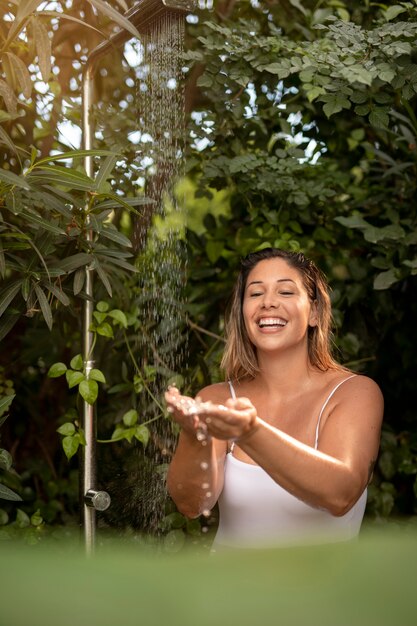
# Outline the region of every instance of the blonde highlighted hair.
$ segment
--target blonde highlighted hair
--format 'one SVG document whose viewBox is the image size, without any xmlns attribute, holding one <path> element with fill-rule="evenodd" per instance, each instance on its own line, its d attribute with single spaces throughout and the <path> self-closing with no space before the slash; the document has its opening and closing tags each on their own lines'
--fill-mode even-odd
<svg viewBox="0 0 417 626">
<path fill-rule="evenodd" d="M 246 329 L 242 311 L 243 299 L 249 272 L 261 261 L 276 258 L 282 258 L 291 267 L 299 272 L 310 301 L 315 303 L 317 311 L 317 325 L 308 329 L 308 353 L 310 364 L 323 371 L 330 369 L 337 369 L 344 370 L 343 366 L 336 362 L 331 353 L 332 322 L 331 305 L 327 280 L 323 274 L 312 261 L 308 259 L 301 253 L 290 252 L 276 248 L 265 248 L 259 251 L 251 253 L 242 259 L 241 268 L 233 292 L 226 320 L 226 344 L 221 364 L 228 379 L 235 380 L 248 377 L 253 378 L 259 371 L 256 350 L 249 338 Z"/>
</svg>

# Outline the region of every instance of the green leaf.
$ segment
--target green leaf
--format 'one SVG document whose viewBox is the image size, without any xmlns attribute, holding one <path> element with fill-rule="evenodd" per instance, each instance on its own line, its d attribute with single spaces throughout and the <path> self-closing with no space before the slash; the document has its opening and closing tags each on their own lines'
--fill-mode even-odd
<svg viewBox="0 0 417 626">
<path fill-rule="evenodd" d="M 45 166 L 40 169 L 35 169 L 26 177 L 33 185 L 45 182 L 61 185 L 72 190 L 91 191 L 94 187 L 94 181 L 84 173 L 74 169 L 61 166 Z"/>
<path fill-rule="evenodd" d="M 114 336 L 113 330 L 109 323 L 105 322 L 103 322 L 103 323 L 97 326 L 96 331 L 99 335 L 110 338 L 113 338 Z"/>
<path fill-rule="evenodd" d="M 97 311 L 104 313 L 108 311 L 110 307 L 108 303 L 104 301 L 99 301 L 96 306 Z"/>
<path fill-rule="evenodd" d="M 78 295 L 81 291 L 83 288 L 85 281 L 86 276 L 85 269 L 78 269 L 74 274 L 73 287 L 73 291 L 74 295 Z"/>
<path fill-rule="evenodd" d="M 100 264 L 97 258 L 95 258 L 94 265 L 95 268 L 99 277 L 105 288 L 110 297 L 112 297 L 112 288 L 107 274 L 103 268 Z"/>
<path fill-rule="evenodd" d="M 30 519 L 31 525 L 35 527 L 41 526 L 43 523 L 43 519 L 40 513 L 40 509 L 38 509 L 31 515 Z"/>
<path fill-rule="evenodd" d="M 79 392 L 82 397 L 88 404 L 93 405 L 97 399 L 98 393 L 98 385 L 96 381 L 92 380 L 85 380 L 80 383 L 79 388 Z"/>
<path fill-rule="evenodd" d="M 138 425 L 135 430 L 135 438 L 139 441 L 146 447 L 147 444 L 149 440 L 150 434 L 149 429 L 144 425 Z"/>
<path fill-rule="evenodd" d="M 69 461 L 75 454 L 78 450 L 80 443 L 80 439 L 78 434 L 71 436 L 67 436 L 63 438 L 62 442 L 62 446 L 66 456 Z"/>
<path fill-rule="evenodd" d="M 0 79 L 0 95 L 3 99 L 6 108 L 8 113 L 7 114 L 0 109 L 0 114 L 3 113 L 3 115 L 0 115 L 0 122 L 12 119 L 16 116 L 17 110 L 17 104 L 18 100 L 15 94 L 12 89 L 5 81 Z M 0 180 L 1 178 L 1 172 L 0 174 Z"/>
<path fill-rule="evenodd" d="M 31 77 L 26 65 L 20 58 L 10 51 L 3 52 L 13 69 L 15 75 L 19 84 L 21 90 L 25 98 L 28 99 L 30 98 L 32 90 L 32 82 Z"/>
<path fill-rule="evenodd" d="M 397 4 L 387 8 L 384 12 L 384 16 L 387 22 L 392 20 L 394 19 L 400 14 L 406 11 L 408 9 L 405 7 Z"/>
<path fill-rule="evenodd" d="M 10 453 L 7 450 L 0 448 L 0 469 L 4 470 L 9 471 L 12 465 L 12 457 Z"/>
<path fill-rule="evenodd" d="M 332 115 L 339 112 L 343 109 L 350 109 L 351 104 L 347 97 L 342 94 L 336 93 L 338 94 L 328 94 L 320 97 L 319 100 L 325 102 L 323 109 L 325 113 L 328 118 Z"/>
<path fill-rule="evenodd" d="M 50 283 L 45 283 L 45 287 L 54 295 L 56 299 L 60 301 L 64 306 L 68 306 L 70 305 L 70 301 L 68 297 L 62 290 L 58 288 L 54 285 Z"/>
<path fill-rule="evenodd" d="M 37 17 L 33 16 L 31 21 L 38 60 L 39 68 L 44 82 L 48 84 L 51 72 L 51 58 L 52 54 L 51 45 L 51 40 L 48 35 L 48 31 L 45 26 Z"/>
<path fill-rule="evenodd" d="M 94 380 L 102 383 L 106 383 L 106 380 L 104 375 L 102 371 L 98 369 L 93 368 L 89 373 L 89 380 Z"/>
<path fill-rule="evenodd" d="M 84 366 L 84 364 L 83 359 L 81 354 L 77 354 L 71 359 L 70 364 L 70 365 L 73 370 L 82 370 Z"/>
<path fill-rule="evenodd" d="M 130 20 L 125 17 L 112 7 L 105 2 L 100 0 L 88 0 L 98 11 L 103 13 L 107 15 L 111 20 L 133 35 L 137 39 L 141 40 L 141 36 L 139 32 L 132 23 Z"/>
<path fill-rule="evenodd" d="M 52 365 L 48 371 L 47 376 L 51 378 L 55 378 L 59 377 L 64 374 L 67 370 L 67 366 L 63 363 L 61 362 L 57 362 Z"/>
<path fill-rule="evenodd" d="M 19 280 L 12 284 L 3 291 L 0 295 L 0 316 L 1 316 L 15 297 L 19 292 L 21 288 L 23 280 Z"/>
<path fill-rule="evenodd" d="M 384 272 L 379 273 L 374 280 L 373 286 L 375 290 L 383 290 L 387 289 L 397 282 L 398 282 L 399 278 L 397 276 L 395 269 L 391 269 Z"/>
<path fill-rule="evenodd" d="M 85 266 L 90 264 L 92 260 L 92 256 L 86 253 L 77 253 L 77 254 L 70 256 L 65 259 L 60 260 L 55 267 L 60 270 L 64 273 L 70 272 L 82 266 Z"/>
<path fill-rule="evenodd" d="M 37 166 L 61 160 L 70 160 L 88 157 L 89 156 L 93 157 L 100 156 L 108 156 L 116 154 L 112 151 L 106 150 L 85 150 L 70 150 L 64 153 L 56 154 L 40 159 L 36 162 L 36 168 Z M 92 183 L 94 181 L 91 179 Z"/>
<path fill-rule="evenodd" d="M 57 429 L 58 433 L 64 436 L 71 436 L 75 434 L 76 430 L 75 425 L 71 422 L 67 422 L 63 424 Z"/>
<path fill-rule="evenodd" d="M 138 414 L 136 410 L 132 409 L 131 409 L 124 414 L 122 419 L 125 426 L 129 427 L 134 426 L 137 422 L 138 418 Z"/>
<path fill-rule="evenodd" d="M 0 508 L 0 526 L 4 526 L 8 524 L 9 522 L 9 516 L 7 512 L 3 509 Z"/>
<path fill-rule="evenodd" d="M 2 499 L 12 501 L 21 501 L 22 499 L 19 495 L 10 489 L 6 486 L 0 483 L 0 499 Z"/>
<path fill-rule="evenodd" d="M 126 316 L 124 312 L 118 309 L 112 309 L 108 314 L 115 322 L 119 323 L 123 328 L 127 328 L 128 326 L 127 320 Z"/>
<path fill-rule="evenodd" d="M 74 387 L 80 383 L 85 379 L 84 373 L 79 371 L 76 371 L 69 369 L 65 373 L 68 386 L 70 389 Z"/>
<path fill-rule="evenodd" d="M 117 243 L 123 247 L 131 248 L 132 244 L 129 238 L 128 238 L 120 232 L 112 225 L 103 225 L 102 229 L 101 229 L 99 235 Z"/>
<path fill-rule="evenodd" d="M 42 289 L 39 284 L 35 283 L 34 287 L 41 309 L 44 318 L 47 325 L 50 331 L 52 329 L 53 321 L 52 312 L 48 301 L 43 290 Z"/>
<path fill-rule="evenodd" d="M 207 255 L 210 261 L 214 263 L 218 260 L 221 255 L 223 251 L 225 246 L 225 242 L 221 241 L 209 240 L 206 245 L 206 249 Z"/>
<path fill-rule="evenodd" d="M 66 234 L 64 230 L 55 224 L 44 219 L 37 213 L 29 208 L 26 208 L 20 212 L 20 217 L 25 219 L 32 224 L 39 226 L 44 230 L 51 232 L 57 235 L 64 235 Z"/>
<path fill-rule="evenodd" d="M 104 322 L 107 316 L 107 313 L 101 313 L 97 311 L 93 311 L 93 316 L 98 325 Z"/>
<path fill-rule="evenodd" d="M 30 519 L 28 515 L 22 510 L 21 509 L 17 509 L 16 520 L 16 526 L 20 528 L 25 528 L 29 526 L 30 526 Z"/>
<path fill-rule="evenodd" d="M 100 168 L 95 178 L 95 188 L 99 193 L 104 192 L 104 187 L 108 178 L 113 170 L 118 157 L 116 155 L 112 155 L 105 158 L 103 162 L 100 166 Z"/>
<path fill-rule="evenodd" d="M 11 395 L 0 398 L 0 413 L 3 413 L 9 406 L 15 397 L 15 394 Z"/>
<path fill-rule="evenodd" d="M 381 108 L 374 108 L 369 115 L 369 120 L 372 126 L 376 128 L 380 128 L 385 129 L 388 127 L 389 122 L 389 118 L 388 114 L 386 110 Z"/>
<path fill-rule="evenodd" d="M 31 189 L 25 178 L 23 176 L 19 176 L 13 173 L 3 169 L 0 169 L 0 179 L 6 183 L 24 189 L 28 191 Z M 0 90 L 0 95 L 2 95 L 1 92 Z"/>
</svg>

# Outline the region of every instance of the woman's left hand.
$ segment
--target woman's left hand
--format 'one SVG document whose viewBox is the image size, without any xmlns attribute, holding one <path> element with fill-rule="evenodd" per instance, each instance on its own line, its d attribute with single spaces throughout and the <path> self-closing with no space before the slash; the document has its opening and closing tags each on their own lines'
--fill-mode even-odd
<svg viewBox="0 0 417 626">
<path fill-rule="evenodd" d="M 224 405 L 220 405 L 209 402 L 202 403 L 199 407 L 198 414 L 200 421 L 206 424 L 208 434 L 218 439 L 225 440 L 237 440 L 253 432 L 257 427 L 257 411 L 249 399 L 243 397 L 234 399 L 228 399 Z"/>
</svg>

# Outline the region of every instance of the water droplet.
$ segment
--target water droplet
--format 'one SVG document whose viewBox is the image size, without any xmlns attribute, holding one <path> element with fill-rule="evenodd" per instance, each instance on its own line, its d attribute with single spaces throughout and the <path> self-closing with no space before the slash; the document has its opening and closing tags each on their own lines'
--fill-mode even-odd
<svg viewBox="0 0 417 626">
<path fill-rule="evenodd" d="M 202 468 L 200 469 L 207 470 L 209 468 L 209 464 L 206 462 L 201 462 L 200 467 Z"/>
<path fill-rule="evenodd" d="M 207 491 L 206 493 L 206 497 L 208 498 L 212 496 L 212 492 L 211 491 Z"/>
<path fill-rule="evenodd" d="M 203 482 L 205 483 L 202 483 L 202 488 L 204 489 L 208 489 L 210 486 L 211 485 L 207 482 Z"/>
<path fill-rule="evenodd" d="M 211 514 L 211 510 L 209 509 L 205 509 L 204 511 L 203 509 L 202 515 L 205 517 L 209 517 Z"/>
</svg>

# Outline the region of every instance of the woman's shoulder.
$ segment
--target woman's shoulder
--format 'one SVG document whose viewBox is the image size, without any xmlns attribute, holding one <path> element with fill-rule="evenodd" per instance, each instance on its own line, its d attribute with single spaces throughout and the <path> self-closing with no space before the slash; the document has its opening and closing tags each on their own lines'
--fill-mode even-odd
<svg viewBox="0 0 417 626">
<path fill-rule="evenodd" d="M 383 396 L 380 388 L 376 381 L 364 374 L 347 371 L 345 372 L 340 372 L 338 376 L 335 379 L 334 391 L 337 391 L 337 397 L 340 398 L 351 399 L 353 402 L 356 399 L 366 399 L 378 405 L 383 403 Z"/>
<path fill-rule="evenodd" d="M 212 401 L 213 403 L 220 404 L 224 403 L 227 399 L 231 397 L 231 391 L 230 386 L 228 382 L 222 382 L 209 385 L 205 387 L 199 391 L 198 396 L 204 401 Z"/>
</svg>

